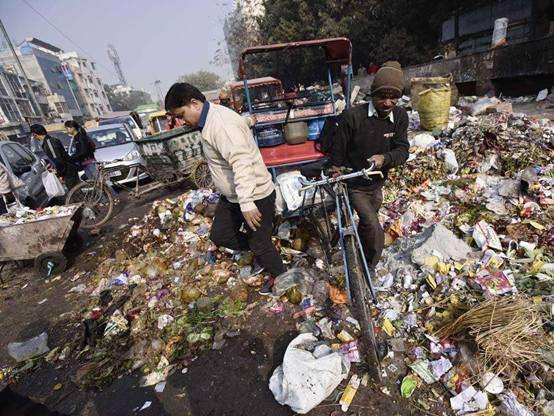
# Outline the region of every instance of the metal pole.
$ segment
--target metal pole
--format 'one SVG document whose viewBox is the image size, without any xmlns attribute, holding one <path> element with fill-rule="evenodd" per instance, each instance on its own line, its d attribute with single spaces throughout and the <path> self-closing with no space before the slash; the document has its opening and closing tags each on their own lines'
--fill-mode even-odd
<svg viewBox="0 0 554 416">
<path fill-rule="evenodd" d="M 25 79 L 25 83 L 28 90 L 29 95 L 39 113 L 40 116 L 43 121 L 45 120 L 45 116 L 37 100 L 30 84 L 30 82 L 17 55 L 12 43 L 8 35 L 4 25 L 0 18 L 0 29 L 11 51 L 23 78 Z"/>
</svg>

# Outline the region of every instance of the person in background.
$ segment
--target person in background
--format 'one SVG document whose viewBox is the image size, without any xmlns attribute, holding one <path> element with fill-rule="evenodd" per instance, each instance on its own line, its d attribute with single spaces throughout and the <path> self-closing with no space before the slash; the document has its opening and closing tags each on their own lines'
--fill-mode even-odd
<svg viewBox="0 0 554 416">
<path fill-rule="evenodd" d="M 74 120 L 69 120 L 64 123 L 67 133 L 72 137 L 69 147 L 69 156 L 74 165 L 80 170 L 84 171 L 87 180 L 94 180 L 98 172 L 97 162 L 95 158 L 95 152 L 96 146 L 94 141 L 88 135 L 85 129 Z M 116 204 L 119 203 L 118 193 L 114 188 L 112 183 L 108 181 L 108 188 L 113 197 Z M 118 131 L 115 137 L 119 139 L 117 144 L 126 143 L 126 136 L 119 138 L 119 135 L 123 134 Z"/>
<path fill-rule="evenodd" d="M 39 124 L 34 124 L 29 127 L 33 138 L 38 140 L 41 144 L 42 149 L 50 162 L 54 167 L 58 176 L 62 179 L 68 189 L 69 190 L 79 183 L 78 173 L 78 169 L 66 151 L 59 139 L 53 137 L 48 134 L 44 126 Z"/>
<path fill-rule="evenodd" d="M 252 250 L 256 261 L 274 278 L 283 273 L 285 268 L 277 250 L 272 241 L 275 210 L 275 186 L 262 158 L 246 120 L 234 111 L 223 106 L 208 102 L 203 94 L 195 87 L 187 83 L 176 83 L 169 90 L 165 98 L 165 109 L 175 117 L 183 119 L 186 124 L 202 130 L 202 146 L 216 189 L 221 193 L 210 234 L 210 238 L 216 245 L 235 250 Z M 266 295 L 271 293 L 272 281 L 270 277 L 265 283 L 260 293 Z M 252 274 L 260 273 L 262 269 L 253 267 Z"/>
<path fill-rule="evenodd" d="M 220 89 L 219 94 L 219 104 L 228 108 L 232 108 L 231 99 L 231 91 L 229 86 L 225 85 Z"/>
<path fill-rule="evenodd" d="M 84 128 L 74 120 L 67 120 L 64 124 L 67 133 L 72 136 L 68 151 L 70 157 L 72 161 L 80 170 L 84 170 L 87 179 L 92 179 L 96 176 L 97 172 L 96 162 L 94 154 L 95 150 L 95 145 L 91 138 L 89 138 Z"/>
<path fill-rule="evenodd" d="M 6 202 L 8 198 L 10 193 L 12 194 L 18 204 L 20 202 L 16 193 L 17 189 L 25 186 L 24 182 L 10 172 L 4 164 L 0 163 L 0 215 L 8 212 L 8 207 L 6 206 Z"/>
<path fill-rule="evenodd" d="M 406 110 L 396 106 L 398 100 L 402 95 L 404 80 L 400 64 L 395 61 L 388 61 L 376 73 L 371 89 L 371 101 L 366 104 L 354 107 L 342 113 L 330 157 L 336 175 L 344 166 L 357 171 L 366 168 L 373 164 L 376 170 L 382 170 L 385 178 L 389 169 L 404 164 L 408 158 L 409 143 L 407 139 L 408 117 Z M 378 178 L 369 181 L 363 178 L 357 178 L 349 181 L 349 196 L 352 204 L 359 217 L 358 231 L 368 264 L 373 270 L 380 259 L 384 244 L 384 233 L 379 221 L 378 213 L 383 200 L 382 189 L 385 179 Z"/>
</svg>

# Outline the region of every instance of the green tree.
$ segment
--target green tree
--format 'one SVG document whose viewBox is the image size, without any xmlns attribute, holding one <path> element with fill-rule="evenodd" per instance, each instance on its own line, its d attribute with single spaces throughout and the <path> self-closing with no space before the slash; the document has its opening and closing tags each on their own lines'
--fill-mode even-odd
<svg viewBox="0 0 554 416">
<path fill-rule="evenodd" d="M 241 8 L 237 6 L 232 13 L 238 21 L 234 34 L 238 43 L 248 38 L 248 46 L 255 44 L 270 44 L 333 37 L 348 37 L 353 45 L 352 55 L 354 68 L 372 63 L 380 64 L 390 59 L 397 59 L 403 66 L 427 62 L 443 48 L 440 42 L 442 23 L 454 13 L 476 8 L 488 2 L 484 0 L 455 0 L 444 2 L 431 0 L 264 0 L 263 5 L 265 12 L 256 22 L 256 37 L 251 37 L 252 28 L 241 25 L 240 16 L 235 16 Z M 320 76 L 322 64 L 321 57 L 314 52 L 306 52 L 294 58 L 283 53 L 278 56 L 259 56 L 246 66 L 257 70 L 249 73 L 247 77 L 267 75 L 290 77 L 295 75 L 300 83 L 312 76 L 315 80 Z"/>
<path fill-rule="evenodd" d="M 398 59 L 404 66 L 428 61 L 441 49 L 440 40 L 442 22 L 447 19 L 457 10 L 474 8 L 487 2 L 483 0 L 455 0 L 448 2 L 439 2 L 433 0 L 264 0 L 266 14 L 260 20 L 261 43 L 285 42 L 344 36 L 349 38 L 353 45 L 353 64 L 355 69 L 360 65 L 365 66 L 372 62 L 380 64 L 389 59 Z"/>
<path fill-rule="evenodd" d="M 115 93 L 114 88 L 108 85 L 104 85 L 105 91 L 113 111 L 131 111 L 138 106 L 153 103 L 150 94 L 144 91 L 138 90 L 132 90 L 128 93 Z"/>
<path fill-rule="evenodd" d="M 199 70 L 199 71 L 178 77 L 178 82 L 185 82 L 193 85 L 201 91 L 206 91 L 216 89 L 223 85 L 223 80 L 216 74 L 212 72 L 204 70 Z"/>
</svg>

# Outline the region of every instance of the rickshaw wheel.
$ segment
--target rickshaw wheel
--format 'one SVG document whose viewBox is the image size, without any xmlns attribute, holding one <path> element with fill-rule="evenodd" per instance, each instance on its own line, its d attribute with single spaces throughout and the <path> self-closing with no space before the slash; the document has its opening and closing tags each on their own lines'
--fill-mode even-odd
<svg viewBox="0 0 554 416">
<path fill-rule="evenodd" d="M 197 160 L 191 169 L 190 178 L 191 180 L 197 188 L 213 188 L 213 181 L 209 169 L 207 162 L 203 160 Z"/>
<path fill-rule="evenodd" d="M 67 259 L 62 253 L 58 252 L 52 252 L 48 253 L 44 253 L 37 257 L 34 264 L 37 271 L 41 277 L 45 278 L 49 278 L 61 273 L 65 270 L 67 263 Z"/>
</svg>

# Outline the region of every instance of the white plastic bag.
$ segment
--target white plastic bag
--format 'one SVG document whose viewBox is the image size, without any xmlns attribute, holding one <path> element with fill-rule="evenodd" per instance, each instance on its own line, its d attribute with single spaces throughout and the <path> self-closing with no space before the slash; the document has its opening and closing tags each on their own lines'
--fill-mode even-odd
<svg viewBox="0 0 554 416">
<path fill-rule="evenodd" d="M 276 368 L 269 382 L 269 387 L 277 401 L 283 405 L 287 405 L 295 412 L 301 414 L 307 413 L 329 396 L 348 374 L 350 369 L 348 361 L 344 363 L 339 352 L 333 352 L 316 358 L 313 353 L 300 347 L 304 344 L 317 342 L 317 338 L 310 334 L 300 334 L 290 342 L 285 353 L 282 365 Z"/>
<path fill-rule="evenodd" d="M 494 48 L 506 41 L 507 29 L 508 29 L 509 19 L 504 17 L 505 18 L 499 18 L 494 21 L 494 26 L 492 38 L 491 47 Z"/>
<path fill-rule="evenodd" d="M 444 159 L 446 165 L 449 173 L 454 174 L 456 174 L 459 168 L 459 166 L 454 151 L 450 149 L 443 149 L 439 154 L 440 157 Z"/>
<path fill-rule="evenodd" d="M 482 220 L 475 225 L 473 233 L 473 238 L 478 246 L 483 250 L 490 248 L 501 251 L 502 247 L 500 240 L 494 229 L 486 221 Z"/>
<path fill-rule="evenodd" d="M 426 133 L 421 133 L 415 136 L 414 136 L 410 144 L 413 146 L 423 148 L 428 148 L 434 146 L 437 142 L 434 137 L 430 134 Z"/>
<path fill-rule="evenodd" d="M 44 354 L 50 351 L 50 350 L 47 344 L 48 342 L 48 336 L 46 332 L 44 332 L 39 335 L 35 337 L 22 342 L 15 342 L 9 343 L 7 347 L 9 355 L 18 362 L 21 362 L 33 357 Z"/>
<path fill-rule="evenodd" d="M 50 199 L 61 196 L 65 196 L 65 189 L 55 174 L 51 172 L 47 171 L 42 173 L 42 181 L 47 194 Z"/>
<path fill-rule="evenodd" d="M 307 206 L 311 204 L 313 199 L 314 204 L 321 203 L 321 198 L 318 192 L 314 200 L 315 187 L 302 193 L 298 192 L 304 185 L 302 184 L 301 179 L 307 179 L 297 170 L 284 173 L 277 176 L 276 181 L 282 197 L 289 211 L 294 211 L 300 208 L 305 200 Z M 329 195 L 324 192 L 323 195 L 326 200 L 329 200 Z"/>
<path fill-rule="evenodd" d="M 302 205 L 303 197 L 299 192 L 299 190 L 302 186 L 300 179 L 302 176 L 299 171 L 290 171 L 277 176 L 276 180 L 277 180 L 283 198 L 286 204 L 287 208 L 291 211 L 298 209 Z"/>
</svg>

